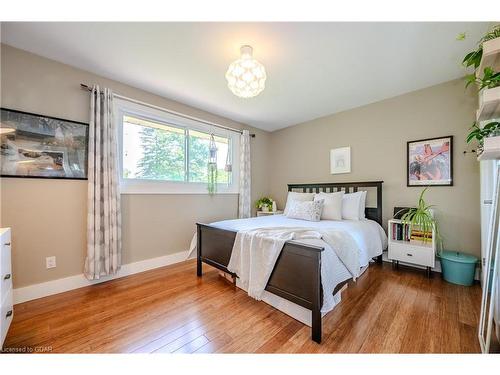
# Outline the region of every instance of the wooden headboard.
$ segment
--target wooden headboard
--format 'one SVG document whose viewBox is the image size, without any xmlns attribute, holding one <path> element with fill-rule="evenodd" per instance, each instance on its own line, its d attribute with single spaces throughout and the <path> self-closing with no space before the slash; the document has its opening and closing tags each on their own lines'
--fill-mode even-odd
<svg viewBox="0 0 500 375">
<path fill-rule="evenodd" d="M 382 225 L 382 187 L 383 181 L 369 181 L 367 182 L 353 182 L 331 183 L 294 184 L 288 184 L 288 191 L 297 191 L 313 193 L 325 192 L 329 193 L 330 192 L 344 191 L 347 193 L 369 190 L 366 188 L 376 188 L 376 207 L 365 207 L 365 214 L 367 218 L 375 221 Z"/>
</svg>

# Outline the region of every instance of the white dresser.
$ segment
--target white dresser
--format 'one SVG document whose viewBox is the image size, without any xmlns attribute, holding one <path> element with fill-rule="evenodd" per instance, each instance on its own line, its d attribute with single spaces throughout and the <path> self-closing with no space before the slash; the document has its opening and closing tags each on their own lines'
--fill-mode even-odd
<svg viewBox="0 0 500 375">
<path fill-rule="evenodd" d="M 0 304 L 0 347 L 2 347 L 9 328 L 13 318 L 13 296 L 11 258 L 11 232 L 10 228 L 0 228 Z"/>
</svg>

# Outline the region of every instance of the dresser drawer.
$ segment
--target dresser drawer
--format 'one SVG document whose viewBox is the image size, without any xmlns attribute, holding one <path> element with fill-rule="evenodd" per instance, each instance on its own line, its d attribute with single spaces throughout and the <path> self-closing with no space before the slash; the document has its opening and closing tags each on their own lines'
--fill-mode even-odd
<svg viewBox="0 0 500 375">
<path fill-rule="evenodd" d="M 0 313 L 0 346 L 3 346 L 4 341 L 11 323 L 14 315 L 13 306 L 12 290 L 11 288 L 7 294 L 6 293 L 5 299 L 1 302 Z"/>
<path fill-rule="evenodd" d="M 7 292 L 12 289 L 12 280 L 11 257 L 10 232 L 8 232 L 1 237 L 0 256 L 0 302 L 4 299 Z M 7 239 L 4 238 L 7 237 Z"/>
<path fill-rule="evenodd" d="M 391 260 L 395 260 L 422 266 L 429 267 L 435 267 L 435 255 L 433 250 L 431 247 L 427 248 L 423 246 L 412 246 L 408 244 L 401 245 L 397 243 L 390 243 L 388 250 L 388 258 Z"/>
</svg>

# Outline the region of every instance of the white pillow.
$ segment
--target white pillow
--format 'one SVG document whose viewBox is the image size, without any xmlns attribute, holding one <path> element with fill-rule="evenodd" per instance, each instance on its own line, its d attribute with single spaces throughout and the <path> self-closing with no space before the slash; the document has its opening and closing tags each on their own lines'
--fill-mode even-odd
<svg viewBox="0 0 500 375">
<path fill-rule="evenodd" d="M 315 201 L 319 200 L 323 200 L 324 204 L 322 213 L 321 218 L 323 220 L 342 220 L 342 204 L 344 193 L 344 191 L 338 191 L 340 192 L 328 193 L 324 193 L 324 192 L 316 194 L 314 198 Z"/>
<path fill-rule="evenodd" d="M 361 220 L 366 218 L 365 213 L 366 205 L 366 201 L 367 191 L 362 191 L 362 196 L 360 202 L 359 208 L 360 210 L 359 215 L 359 219 Z"/>
<path fill-rule="evenodd" d="M 363 191 L 354 193 L 344 194 L 342 204 L 342 218 L 348 220 L 361 220 L 365 218 L 366 191 Z"/>
<path fill-rule="evenodd" d="M 316 200 L 314 201 L 292 201 L 289 207 L 288 212 L 286 216 L 289 218 L 300 219 L 310 221 L 320 221 L 323 208 L 324 200 Z"/>
<path fill-rule="evenodd" d="M 297 201 L 301 202 L 306 201 L 313 201 L 314 197 L 314 193 L 306 193 L 292 192 L 288 192 L 287 200 L 286 203 L 284 211 L 284 215 L 287 215 L 290 205 L 293 201 Z"/>
</svg>

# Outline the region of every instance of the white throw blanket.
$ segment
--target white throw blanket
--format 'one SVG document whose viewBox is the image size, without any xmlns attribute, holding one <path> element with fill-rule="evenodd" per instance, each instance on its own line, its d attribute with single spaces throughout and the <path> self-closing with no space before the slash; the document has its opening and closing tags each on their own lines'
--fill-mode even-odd
<svg viewBox="0 0 500 375">
<path fill-rule="evenodd" d="M 344 231 L 332 229 L 324 229 L 290 228 L 278 227 L 276 228 L 254 229 L 237 233 L 228 267 L 229 271 L 237 274 L 240 282 L 247 290 L 249 296 L 260 300 L 278 258 L 285 243 L 290 240 L 311 239 L 322 239 L 332 247 L 341 260 L 354 278 L 360 275 L 359 255 L 356 245 L 352 237 Z"/>
<path fill-rule="evenodd" d="M 230 260 L 227 267 L 229 271 L 237 274 L 241 283 L 247 291 L 248 295 L 258 300 L 261 300 L 262 294 L 268 281 L 277 259 L 280 254 L 285 242 L 296 239 L 321 238 L 318 232 L 301 228 L 264 228 L 238 232 L 235 239 Z"/>
</svg>

